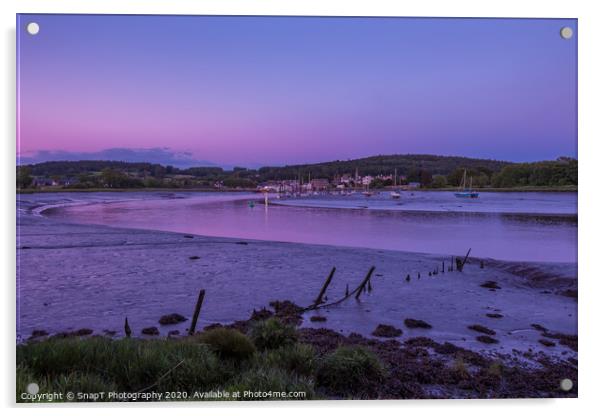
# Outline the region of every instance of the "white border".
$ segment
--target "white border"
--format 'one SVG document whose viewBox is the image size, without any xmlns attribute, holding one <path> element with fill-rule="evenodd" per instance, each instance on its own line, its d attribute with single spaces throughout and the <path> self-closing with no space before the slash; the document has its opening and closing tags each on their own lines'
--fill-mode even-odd
<svg viewBox="0 0 602 416">
<path fill-rule="evenodd" d="M 321 411 L 365 414 L 371 407 L 380 412 L 405 412 L 494 415 L 525 410 L 543 412 L 547 415 L 577 413 L 597 405 L 600 368 L 601 325 L 600 320 L 602 265 L 597 263 L 601 205 L 600 167 L 599 162 L 602 134 L 600 126 L 602 65 L 601 60 L 602 20 L 593 1 L 538 1 L 518 0 L 494 1 L 460 0 L 429 0 L 406 2 L 402 0 L 87 0 L 19 0 L 4 0 L 0 3 L 3 34 L 1 67 L 4 96 L 0 102 L 3 132 L 2 149 L 2 225 L 3 235 L 1 252 L 4 321 L 2 328 L 2 370 L 1 389 L 4 405 L 14 408 L 15 292 L 15 72 L 15 13 L 115 13 L 138 14 L 336 15 L 396 16 L 517 17 L 579 18 L 579 196 L 579 338 L 579 399 L 556 400 L 438 401 L 269 403 L 222 404 L 216 403 L 111 405 L 110 412 L 141 411 L 160 414 L 170 407 L 179 413 L 186 411 L 218 413 L 243 412 L 253 415 L 273 412 L 304 415 Z M 81 413 L 105 414 L 107 407 L 78 406 L 25 407 L 26 413 L 35 412 L 64 414 Z"/>
</svg>

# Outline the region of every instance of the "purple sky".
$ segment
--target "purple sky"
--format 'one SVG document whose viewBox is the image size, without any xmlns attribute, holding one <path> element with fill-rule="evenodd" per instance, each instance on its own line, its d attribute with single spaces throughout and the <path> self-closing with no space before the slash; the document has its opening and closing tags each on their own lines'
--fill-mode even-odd
<svg viewBox="0 0 602 416">
<path fill-rule="evenodd" d="M 248 166 L 325 161 L 395 153 L 429 153 L 524 161 L 551 159 L 561 156 L 576 156 L 577 21 L 572 19 L 466 19 L 132 16 L 58 15 L 22 15 L 18 16 L 19 148 L 20 156 L 49 158 L 101 154 L 109 149 L 149 152 L 141 149 L 156 149 L 218 164 Z M 33 20 L 41 25 L 38 36 L 27 35 L 24 27 Z M 558 36 L 562 26 L 571 26 L 576 35 L 569 41 Z"/>
</svg>

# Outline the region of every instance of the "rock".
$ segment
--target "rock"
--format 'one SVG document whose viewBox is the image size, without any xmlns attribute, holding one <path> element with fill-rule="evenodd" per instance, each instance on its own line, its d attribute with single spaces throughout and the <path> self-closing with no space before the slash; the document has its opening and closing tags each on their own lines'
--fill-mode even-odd
<svg viewBox="0 0 602 416">
<path fill-rule="evenodd" d="M 416 337 L 408 339 L 403 343 L 406 345 L 412 347 L 429 347 L 433 348 L 439 345 L 435 341 L 430 338 L 426 337 Z"/>
<path fill-rule="evenodd" d="M 91 335 L 93 332 L 93 330 L 88 328 L 83 328 L 72 332 L 71 334 L 74 336 L 84 336 Z"/>
<path fill-rule="evenodd" d="M 538 342 L 547 347 L 552 347 L 556 346 L 556 343 L 552 341 L 545 339 L 539 339 Z"/>
<path fill-rule="evenodd" d="M 194 236 L 190 235 L 185 235 L 182 237 L 190 239 L 194 238 Z"/>
<path fill-rule="evenodd" d="M 394 327 L 394 326 L 382 324 L 379 324 L 376 328 L 372 333 L 373 336 L 379 337 L 392 338 L 401 336 L 403 332 L 402 330 Z"/>
<path fill-rule="evenodd" d="M 409 318 L 404 320 L 404 324 L 409 328 L 418 328 L 431 329 L 432 325 L 422 320 L 421 320 Z"/>
<path fill-rule="evenodd" d="M 176 313 L 172 313 L 172 314 L 162 316 L 159 320 L 160 325 L 170 325 L 177 324 L 183 322 L 187 320 L 187 318 L 181 315 Z"/>
<path fill-rule="evenodd" d="M 105 335 L 112 337 L 112 336 L 116 335 L 116 331 L 112 330 L 108 330 L 106 329 L 103 331 Z"/>
<path fill-rule="evenodd" d="M 198 256 L 190 256 L 189 259 L 192 260 L 197 260 L 201 258 Z"/>
<path fill-rule="evenodd" d="M 455 345 L 448 342 L 444 342 L 444 343 L 435 347 L 434 349 L 436 353 L 447 355 L 455 354 L 457 352 L 461 350 L 461 348 Z"/>
<path fill-rule="evenodd" d="M 47 331 L 43 330 L 33 330 L 31 334 L 30 338 L 36 338 L 45 336 L 49 335 Z"/>
<path fill-rule="evenodd" d="M 493 338 L 486 335 L 482 335 L 475 338 L 480 342 L 488 344 L 496 344 L 500 342 L 498 340 Z"/>
<path fill-rule="evenodd" d="M 490 318 L 494 318 L 496 319 L 503 318 L 503 315 L 498 313 L 487 313 L 486 316 Z"/>
<path fill-rule="evenodd" d="M 490 329 L 486 327 L 481 325 L 475 324 L 476 325 L 472 325 L 468 326 L 468 329 L 478 332 L 483 333 L 489 335 L 495 335 L 496 333 L 495 331 Z"/>
<path fill-rule="evenodd" d="M 160 334 L 158 328 L 154 327 L 148 327 L 142 329 L 141 333 L 145 335 L 156 336 Z"/>
<path fill-rule="evenodd" d="M 480 285 L 481 287 L 491 289 L 501 289 L 501 287 L 494 281 L 488 281 Z"/>
<path fill-rule="evenodd" d="M 545 327 L 539 324 L 531 324 L 531 326 L 535 329 L 539 331 L 545 332 L 549 331 Z"/>
<path fill-rule="evenodd" d="M 560 295 L 573 298 L 576 299 L 578 298 L 578 291 L 574 289 L 568 289 L 561 292 L 560 291 Z"/>
<path fill-rule="evenodd" d="M 223 327 L 223 325 L 219 323 L 213 323 L 208 325 L 203 328 L 203 331 L 208 331 L 214 329 Z"/>
<path fill-rule="evenodd" d="M 326 317 L 320 316 L 312 316 L 310 319 L 311 322 L 324 322 L 328 319 Z"/>
<path fill-rule="evenodd" d="M 274 315 L 272 311 L 271 311 L 266 308 L 261 308 L 260 310 L 256 310 L 254 309 L 250 318 L 252 320 L 264 320 L 268 319 Z"/>
<path fill-rule="evenodd" d="M 172 330 L 168 332 L 168 337 L 172 338 L 175 337 L 179 336 L 180 335 L 180 331 L 178 330 Z"/>
<path fill-rule="evenodd" d="M 279 318 L 283 323 L 287 324 L 291 324 L 296 326 L 300 325 L 303 320 L 302 315 L 304 308 L 301 307 L 289 301 L 272 301 L 269 305 L 273 308 L 275 312 L 275 316 Z"/>
<path fill-rule="evenodd" d="M 559 344 L 566 346 L 576 352 L 578 351 L 578 336 L 576 335 L 565 334 L 559 333 L 546 332 L 542 334 L 547 338 L 550 338 L 558 340 Z"/>
</svg>

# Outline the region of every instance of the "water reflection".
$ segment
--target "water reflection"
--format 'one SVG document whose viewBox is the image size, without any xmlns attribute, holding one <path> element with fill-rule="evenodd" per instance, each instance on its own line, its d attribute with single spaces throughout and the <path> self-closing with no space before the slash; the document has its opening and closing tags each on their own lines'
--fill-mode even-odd
<svg viewBox="0 0 602 416">
<path fill-rule="evenodd" d="M 350 209 L 273 205 L 265 206 L 261 197 L 252 208 L 248 203 L 250 196 L 240 196 L 210 200 L 193 197 L 178 199 L 140 200 L 68 207 L 54 211 L 51 215 L 78 222 L 226 237 L 372 248 L 443 254 L 461 254 L 471 247 L 474 255 L 509 260 L 576 262 L 577 232 L 577 216 L 551 214 L 500 214 L 484 212 L 429 212 L 392 210 Z M 548 206 L 555 201 L 547 201 Z"/>
</svg>

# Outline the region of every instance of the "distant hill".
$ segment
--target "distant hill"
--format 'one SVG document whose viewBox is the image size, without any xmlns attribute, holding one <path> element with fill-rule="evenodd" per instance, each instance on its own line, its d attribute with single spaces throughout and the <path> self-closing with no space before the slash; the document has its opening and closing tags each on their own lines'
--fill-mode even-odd
<svg viewBox="0 0 602 416">
<path fill-rule="evenodd" d="M 512 164 L 511 162 L 451 156 L 423 155 L 382 155 L 344 161 L 340 160 L 311 164 L 305 164 L 267 167 L 261 167 L 255 171 L 262 177 L 267 175 L 266 179 L 278 179 L 284 176 L 294 178 L 301 174 L 306 175 L 310 172 L 313 177 L 331 177 L 335 175 L 348 173 L 354 174 L 357 168 L 360 175 L 391 174 L 396 168 L 399 175 L 407 175 L 415 171 L 426 170 L 433 174 L 447 175 L 459 168 L 493 173 L 501 171 L 505 166 Z M 150 172 L 166 167 L 158 163 L 140 162 L 129 162 L 109 160 L 80 160 L 78 161 L 51 161 L 25 165 L 31 167 L 31 174 L 38 176 L 69 175 L 75 175 L 85 173 L 99 172 L 106 168 L 114 169 L 126 172 L 138 172 L 145 171 Z M 172 168 L 174 173 L 191 174 L 195 176 L 201 175 L 209 171 L 213 173 L 224 172 L 221 167 L 204 167 Z M 256 170 L 248 168 L 248 173 Z"/>
<path fill-rule="evenodd" d="M 382 155 L 344 161 L 338 160 L 314 164 L 306 164 L 277 167 L 263 167 L 259 169 L 260 176 L 265 176 L 269 179 L 276 179 L 284 176 L 294 178 L 300 174 L 305 175 L 311 172 L 312 177 L 331 177 L 338 174 L 354 174 L 357 168 L 359 175 L 368 175 L 391 174 L 396 168 L 398 175 L 414 176 L 415 172 L 426 171 L 433 175 L 448 175 L 460 168 L 485 173 L 489 176 L 494 173 L 501 171 L 504 167 L 512 164 L 512 162 L 452 156 L 442 156 L 422 154 L 408 154 Z"/>
<path fill-rule="evenodd" d="M 104 160 L 84 160 L 80 161 L 51 161 L 33 164 L 23 165 L 31 168 L 31 174 L 35 176 L 66 176 L 90 173 L 99 172 L 106 168 L 118 170 L 125 172 L 136 172 L 147 171 L 151 172 L 158 167 L 162 167 L 162 165 L 142 162 L 127 162 Z"/>
<path fill-rule="evenodd" d="M 18 159 L 19 165 L 30 165 L 54 161 L 69 161 L 73 162 L 84 161 L 121 161 L 133 163 L 146 163 L 161 164 L 165 166 L 173 166 L 179 168 L 187 168 L 195 166 L 219 166 L 209 161 L 195 159 L 190 152 L 182 152 L 174 151 L 168 148 L 145 148 L 141 149 L 129 148 L 109 148 L 98 151 L 92 152 L 76 152 L 60 150 L 49 151 L 47 150 L 38 151 L 29 155 L 21 155 Z"/>
</svg>

